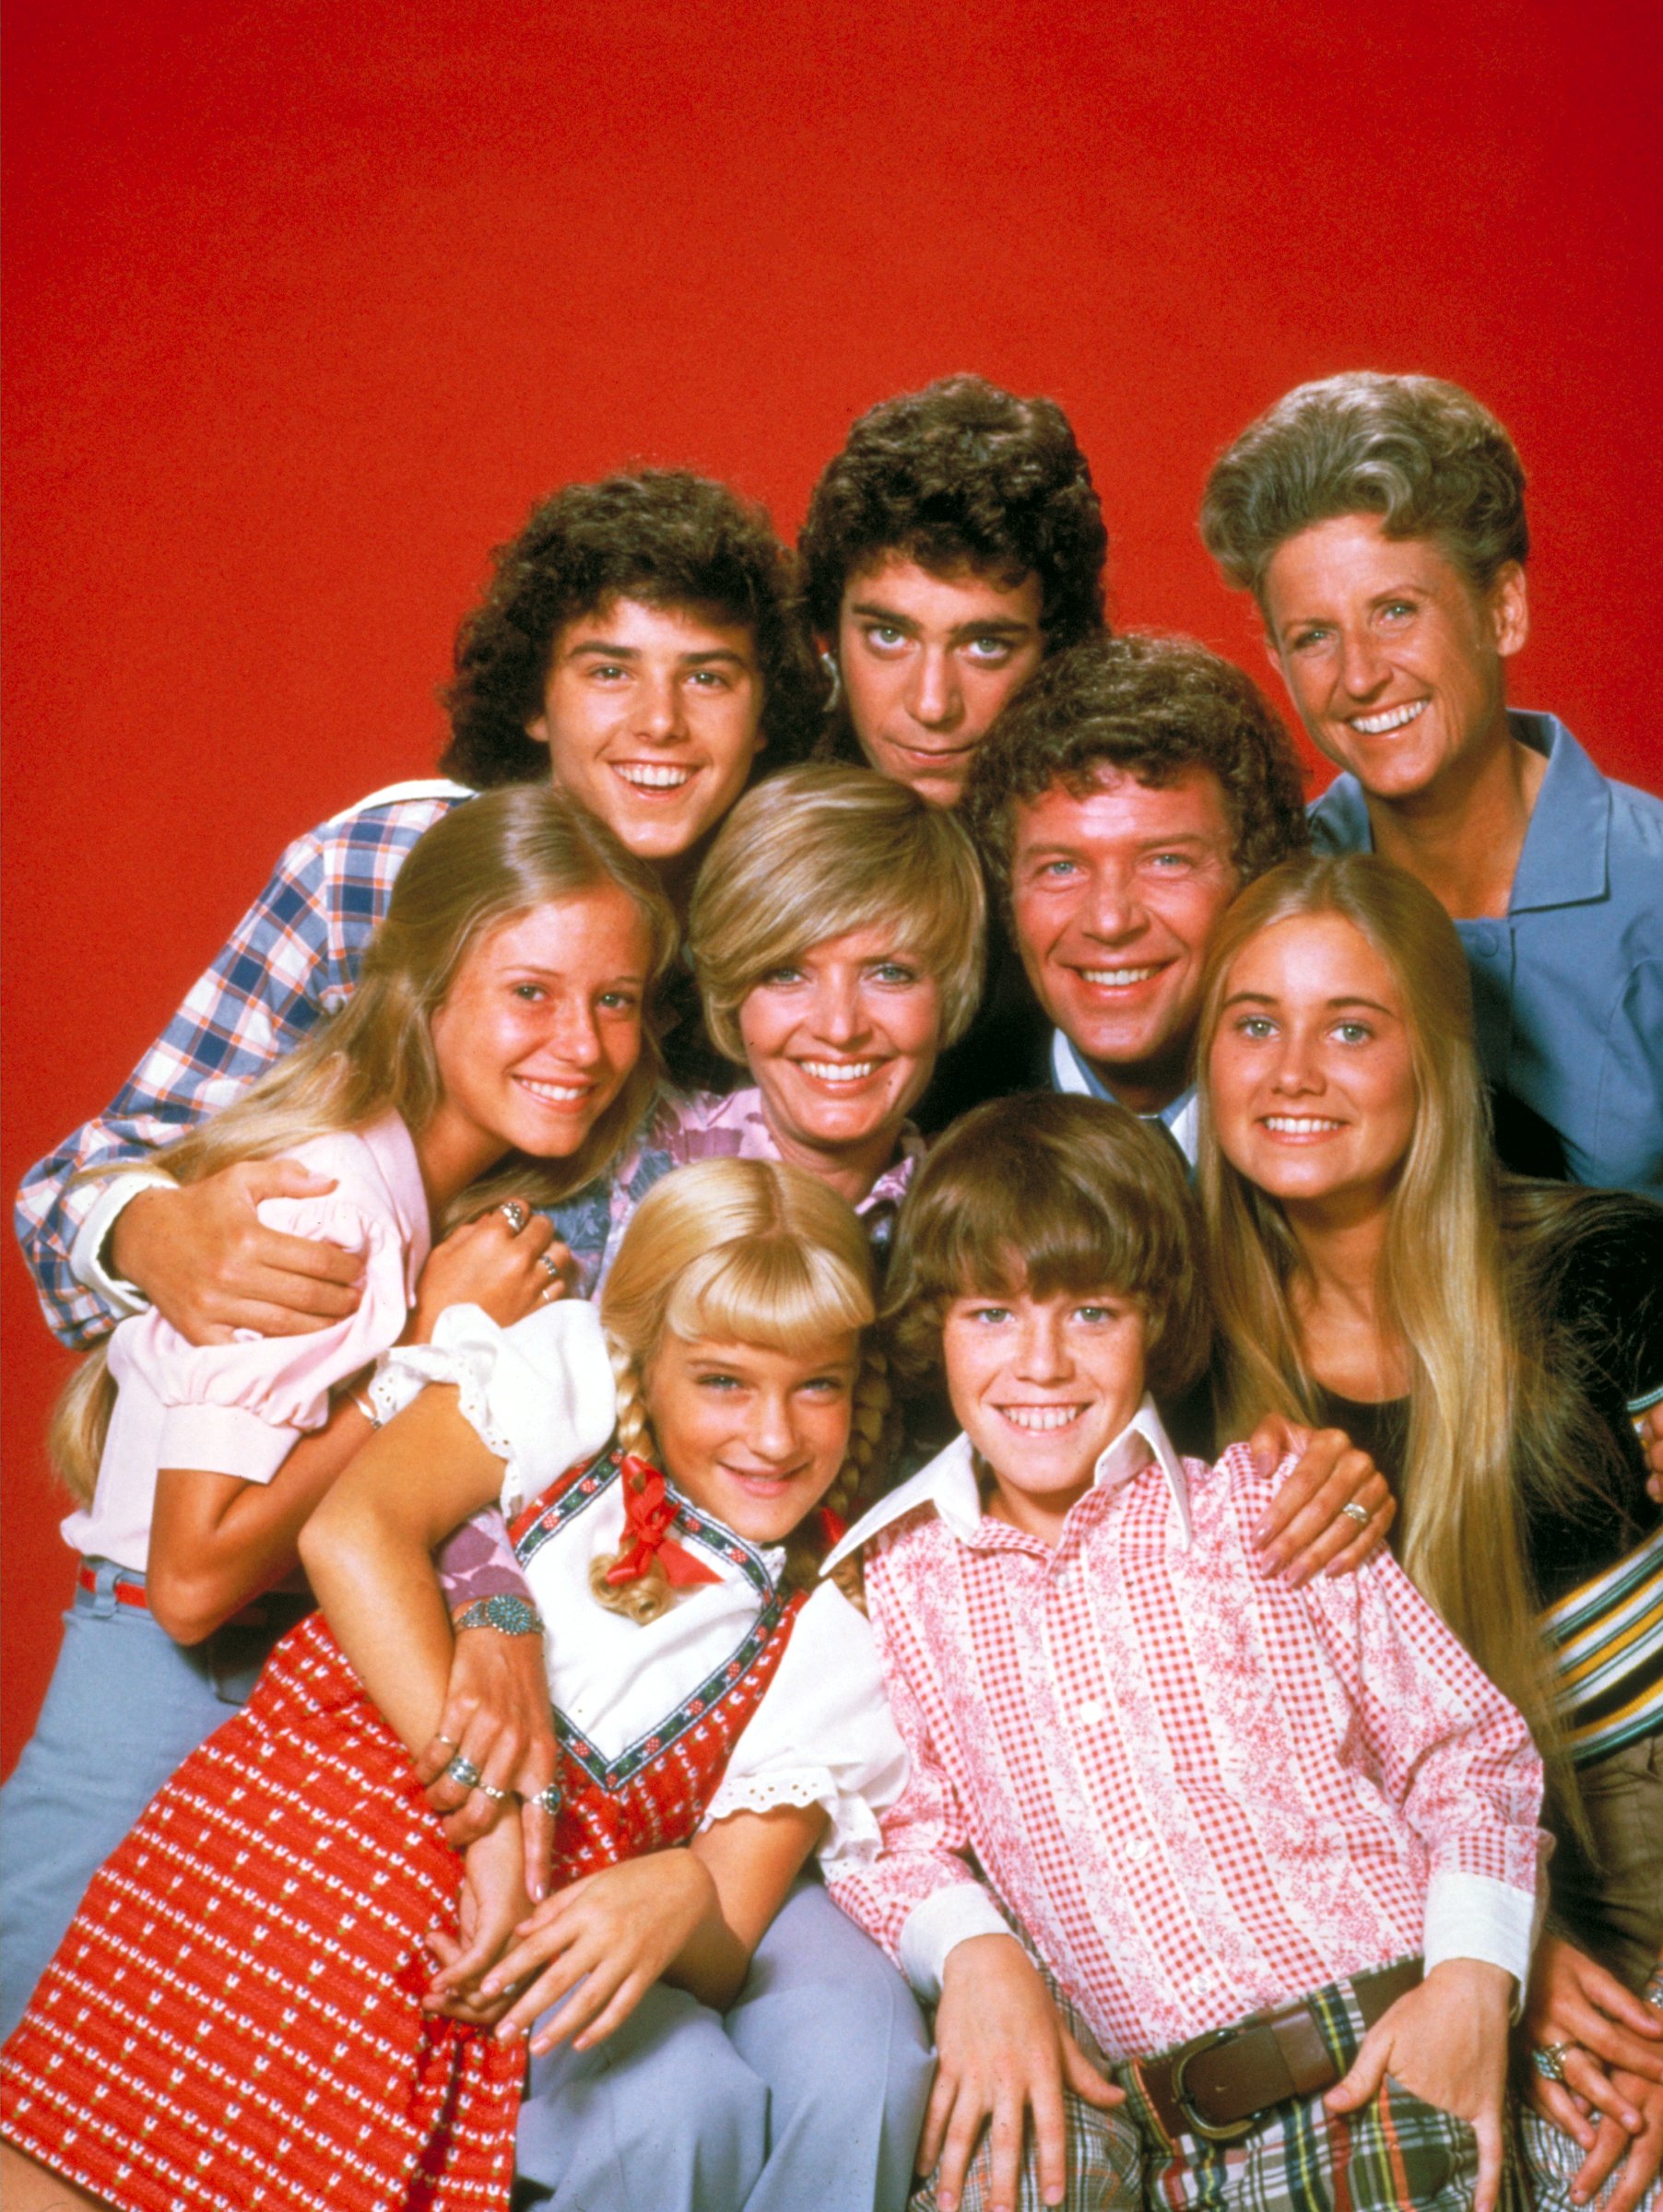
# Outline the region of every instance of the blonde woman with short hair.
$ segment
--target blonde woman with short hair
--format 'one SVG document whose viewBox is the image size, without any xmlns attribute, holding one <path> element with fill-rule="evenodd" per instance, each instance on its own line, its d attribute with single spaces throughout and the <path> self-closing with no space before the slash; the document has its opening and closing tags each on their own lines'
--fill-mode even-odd
<svg viewBox="0 0 1663 2212">
<path fill-rule="evenodd" d="M 689 947 L 714 1043 L 751 1079 L 734 1093 L 668 1093 L 611 1182 L 608 1259 L 638 1200 L 671 1166 L 711 1156 L 784 1159 L 816 1175 L 851 1203 L 882 1249 L 922 1144 L 908 1116 L 928 1085 L 939 1053 L 963 1034 L 977 1010 L 985 943 L 986 902 L 980 865 L 960 823 L 902 784 L 859 767 L 818 763 L 787 770 L 748 794 L 724 825 L 702 869 L 690 912 Z"/>
</svg>

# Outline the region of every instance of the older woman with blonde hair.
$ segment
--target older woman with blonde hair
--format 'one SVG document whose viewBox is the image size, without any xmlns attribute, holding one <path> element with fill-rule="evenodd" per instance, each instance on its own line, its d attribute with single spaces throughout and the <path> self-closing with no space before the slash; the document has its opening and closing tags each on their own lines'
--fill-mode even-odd
<svg viewBox="0 0 1663 2212">
<path fill-rule="evenodd" d="M 636 1203 L 675 1164 L 722 1154 L 785 1160 L 819 1176 L 854 1206 L 881 1251 L 921 1146 L 907 1116 L 929 1084 L 938 1053 L 965 1032 L 977 1009 L 985 944 L 986 893 L 972 844 L 956 818 L 901 783 L 865 769 L 826 762 L 792 768 L 749 793 L 723 826 L 702 869 L 690 912 L 689 945 L 712 1041 L 751 1081 L 731 1094 L 668 1091 L 611 1182 L 606 1267 Z"/>
<path fill-rule="evenodd" d="M 1221 1421 L 1229 1431 L 1268 1412 L 1336 1423 L 1362 1441 L 1398 1489 L 1396 1547 L 1410 1577 L 1529 1720 L 1548 1757 L 1561 1850 L 1554 1866 L 1552 1930 L 1537 1955 L 1528 2020 L 1536 2113 L 1527 2123 L 1536 2204 L 1583 2202 L 1623 2158 L 1610 2202 L 1625 2210 L 1646 2197 L 1663 2151 L 1663 1532 L 1631 1418 L 1663 1386 L 1663 1211 L 1643 1198 L 1524 1182 L 1497 1171 L 1472 1034 L 1471 990 L 1461 944 L 1439 901 L 1409 875 L 1371 853 L 1285 863 L 1241 895 L 1214 940 L 1200 1021 L 1201 1190 L 1221 1343 L 1216 1371 Z"/>
</svg>

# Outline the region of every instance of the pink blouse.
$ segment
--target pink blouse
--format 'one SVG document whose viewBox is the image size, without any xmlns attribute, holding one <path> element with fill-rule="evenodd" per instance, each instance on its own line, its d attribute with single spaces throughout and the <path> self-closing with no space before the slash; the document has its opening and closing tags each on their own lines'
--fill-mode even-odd
<svg viewBox="0 0 1663 2212">
<path fill-rule="evenodd" d="M 202 1469 L 269 1483 L 300 1437 L 324 1425 L 333 1391 L 395 1342 L 405 1324 L 431 1241 L 427 1207 L 414 1146 L 402 1119 L 391 1112 L 360 1133 L 334 1133 L 301 1143 L 288 1157 L 336 1184 L 328 1194 L 262 1201 L 258 1216 L 267 1227 L 333 1242 L 362 1256 L 361 1295 L 355 1312 L 326 1328 L 304 1335 L 264 1337 L 243 1331 L 232 1342 L 195 1347 L 153 1310 L 120 1324 L 109 1341 L 110 1373 L 119 1387 L 90 1506 L 69 1515 L 62 1524 L 65 1542 L 85 1556 L 100 1557 L 138 1572 L 146 1570 L 158 1471 L 164 1466 Z"/>
</svg>

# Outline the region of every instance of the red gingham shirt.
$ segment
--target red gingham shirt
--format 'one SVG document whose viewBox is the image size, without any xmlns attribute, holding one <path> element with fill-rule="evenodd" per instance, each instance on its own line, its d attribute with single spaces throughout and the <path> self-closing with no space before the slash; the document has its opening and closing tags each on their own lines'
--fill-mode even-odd
<svg viewBox="0 0 1663 2212">
<path fill-rule="evenodd" d="M 1215 1467 L 1176 1458 L 1149 1400 L 1099 1462 L 1094 1488 L 1069 1512 L 1057 1548 L 984 1512 L 964 1437 L 859 1524 L 829 1562 L 884 1530 L 866 1561 L 866 1591 L 895 1716 L 913 1761 L 909 1785 L 884 1818 L 881 1857 L 833 1885 L 837 1901 L 878 1938 L 928 1996 L 954 1941 L 1007 1927 L 992 1899 L 1018 1924 L 1112 2056 L 1147 2053 L 1406 1955 L 1487 1958 L 1524 1979 L 1539 1857 L 1541 1769 L 1524 1724 L 1383 1550 L 1359 1573 L 1292 1589 L 1257 1570 L 1251 1533 L 1286 1467 L 1261 1477 L 1238 1444 Z"/>
</svg>

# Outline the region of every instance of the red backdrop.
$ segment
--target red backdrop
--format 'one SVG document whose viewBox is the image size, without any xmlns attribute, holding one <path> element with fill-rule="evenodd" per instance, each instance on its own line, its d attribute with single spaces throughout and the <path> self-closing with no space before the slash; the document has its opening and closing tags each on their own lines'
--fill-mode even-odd
<svg viewBox="0 0 1663 2212">
<path fill-rule="evenodd" d="M 5 1181 L 107 1097 L 215 947 L 288 837 L 377 784 L 432 762 L 449 638 L 497 543 L 543 489 L 634 458 L 690 462 L 736 480 L 795 529 L 811 477 L 867 403 L 962 366 L 1064 402 L 1091 458 L 1110 518 L 1115 618 L 1194 631 L 1259 667 L 1251 619 L 1211 576 L 1192 521 L 1209 457 L 1247 418 L 1296 381 L 1351 365 L 1435 371 L 1477 389 L 1513 428 L 1534 477 L 1536 638 L 1518 668 L 1517 697 L 1562 712 L 1609 769 L 1657 785 L 1656 711 L 1632 700 L 1654 656 L 1633 636 L 1659 569 L 1657 74 L 1648 10 L 1543 0 L 1174 0 L 785 1 L 537 6 L 531 0 L 13 0 L 8 63 L 7 1100 Z M 6 1756 L 33 1721 L 70 1578 L 38 1440 L 65 1371 L 13 1250 L 5 1256 Z"/>
</svg>

